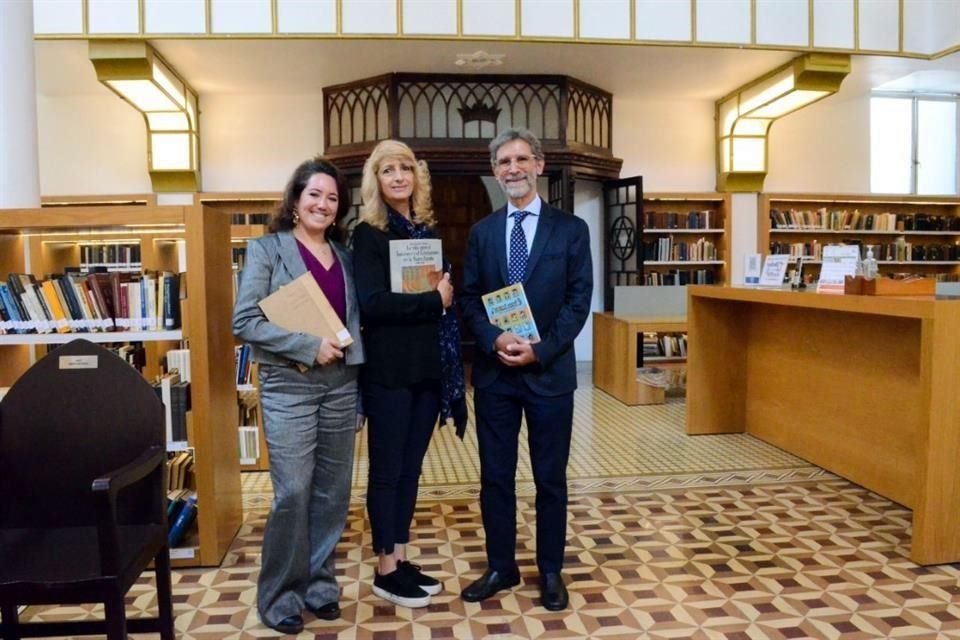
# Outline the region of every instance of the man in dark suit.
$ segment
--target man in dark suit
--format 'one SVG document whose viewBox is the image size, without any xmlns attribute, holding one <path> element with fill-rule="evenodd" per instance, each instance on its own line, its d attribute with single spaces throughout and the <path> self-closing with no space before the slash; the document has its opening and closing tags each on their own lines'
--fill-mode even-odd
<svg viewBox="0 0 960 640">
<path fill-rule="evenodd" d="M 538 176 L 544 171 L 544 157 L 539 140 L 526 129 L 510 129 L 497 136 L 490 144 L 493 172 L 508 198 L 508 205 L 475 224 L 470 233 L 464 268 L 463 292 L 460 300 L 465 321 L 477 340 L 472 375 L 481 468 L 481 507 L 486 539 L 488 567 L 482 576 L 463 590 L 462 599 L 475 603 L 520 583 L 516 557 L 516 506 L 515 479 L 521 418 L 526 417 L 530 455 L 536 488 L 536 552 L 542 605 L 549 610 L 564 610 L 569 600 L 561 573 L 566 538 L 567 502 L 566 469 L 571 441 L 576 365 L 573 343 L 589 315 L 592 292 L 592 264 L 587 223 L 542 201 L 536 190 Z M 522 282 L 541 340 L 534 344 L 490 324 L 480 296 L 516 282 Z"/>
</svg>

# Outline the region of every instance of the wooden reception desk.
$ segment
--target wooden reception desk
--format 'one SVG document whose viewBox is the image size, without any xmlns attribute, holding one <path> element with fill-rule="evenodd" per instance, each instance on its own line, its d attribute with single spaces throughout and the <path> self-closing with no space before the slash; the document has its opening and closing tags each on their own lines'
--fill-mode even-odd
<svg viewBox="0 0 960 640">
<path fill-rule="evenodd" d="M 687 433 L 691 434 L 747 432 L 914 510 L 911 559 L 921 565 L 960 561 L 960 300 L 896 297 L 848 296 L 711 286 L 688 287 Z"/>
</svg>

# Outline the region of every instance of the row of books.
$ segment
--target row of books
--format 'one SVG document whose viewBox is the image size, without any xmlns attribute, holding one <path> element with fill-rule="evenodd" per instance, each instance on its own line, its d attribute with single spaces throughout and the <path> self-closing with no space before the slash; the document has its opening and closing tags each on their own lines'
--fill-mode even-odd
<svg viewBox="0 0 960 640">
<path fill-rule="evenodd" d="M 815 240 L 808 242 L 789 243 L 773 242 L 770 243 L 770 253 L 777 255 L 789 255 L 793 258 L 801 257 L 811 260 L 821 260 L 823 244 Z"/>
<path fill-rule="evenodd" d="M 715 212 L 710 210 L 690 211 L 685 214 L 674 212 L 643 212 L 644 229 L 713 229 L 717 221 Z"/>
<path fill-rule="evenodd" d="M 153 383 L 153 387 L 164 406 L 165 415 L 166 437 L 168 445 L 176 443 L 184 447 L 188 439 L 187 426 L 187 413 L 190 409 L 190 386 L 189 382 L 182 380 L 178 372 L 164 374 Z"/>
<path fill-rule="evenodd" d="M 234 347 L 235 355 L 235 379 L 238 386 L 253 384 L 252 375 L 252 356 L 250 344 L 243 344 Z"/>
<path fill-rule="evenodd" d="M 188 490 L 195 488 L 194 465 L 195 461 L 193 451 L 187 449 L 168 454 L 167 465 L 167 492 L 181 491 Z"/>
<path fill-rule="evenodd" d="M 238 392 L 239 425 L 239 436 L 240 458 L 242 465 L 252 465 L 257 463 L 260 458 L 259 415 L 257 409 L 259 401 L 257 392 L 253 390 L 243 390 Z"/>
<path fill-rule="evenodd" d="M 658 238 L 654 240 L 647 240 L 642 243 L 644 261 L 702 261 L 718 259 L 718 252 L 714 242 L 706 238 L 700 238 L 694 241 L 676 241 L 672 235 Z"/>
<path fill-rule="evenodd" d="M 139 264 L 141 260 L 141 249 L 139 243 L 118 243 L 110 244 L 99 243 L 95 244 L 79 244 L 81 266 L 88 264 Z"/>
<path fill-rule="evenodd" d="M 168 492 L 167 514 L 168 522 L 168 542 L 172 548 L 178 546 L 184 541 L 188 532 L 194 528 L 197 516 L 197 498 L 195 492 L 185 489 Z"/>
<path fill-rule="evenodd" d="M 868 249 L 872 249 L 874 257 L 881 262 L 960 261 L 960 244 L 933 243 L 929 244 L 919 244 L 908 242 L 902 235 L 895 242 L 887 243 L 866 244 L 851 240 L 843 244 L 860 246 L 861 259 L 866 257 Z M 801 243 L 792 243 L 770 242 L 770 254 L 787 254 L 793 257 L 802 257 L 813 260 L 821 260 L 823 245 L 817 241 L 812 241 Z"/>
<path fill-rule="evenodd" d="M 244 266 L 245 262 L 245 258 L 247 250 L 245 246 L 243 247 L 232 247 L 231 250 L 232 259 L 232 263 L 238 270 L 242 270 Z"/>
<path fill-rule="evenodd" d="M 181 544 L 189 531 L 194 528 L 197 516 L 197 499 L 195 490 L 196 484 L 194 473 L 194 453 L 190 450 L 183 450 L 168 455 L 167 466 L 167 498 L 168 540 L 171 546 L 177 546 Z"/>
<path fill-rule="evenodd" d="M 642 351 L 644 357 L 686 357 L 686 353 L 687 333 L 669 333 L 643 332 Z"/>
<path fill-rule="evenodd" d="M 231 215 L 231 225 L 267 225 L 270 220 L 271 214 L 267 213 L 235 213 Z"/>
<path fill-rule="evenodd" d="M 770 214 L 771 228 L 776 229 L 845 230 L 884 231 L 960 231 L 960 216 L 929 215 L 925 213 L 896 214 L 890 213 L 863 214 L 858 210 L 829 210 L 824 207 L 816 210 L 790 210 L 771 209 Z"/>
<path fill-rule="evenodd" d="M 189 383 L 191 380 L 190 349 L 169 349 L 165 355 L 165 370 L 170 373 L 177 373 L 182 381 Z"/>
<path fill-rule="evenodd" d="M 652 271 L 644 272 L 643 284 L 647 286 L 681 286 L 691 284 L 716 284 L 715 272 L 711 269 L 706 269 L 684 270 L 672 269 L 666 272 Z"/>
<path fill-rule="evenodd" d="M 181 275 L 168 272 L 137 275 L 117 272 L 105 273 L 55 275 L 39 282 L 32 274 L 10 273 L 6 283 L 0 283 L 0 333 L 26 334 L 30 333 L 169 330 L 180 328 Z"/>
</svg>

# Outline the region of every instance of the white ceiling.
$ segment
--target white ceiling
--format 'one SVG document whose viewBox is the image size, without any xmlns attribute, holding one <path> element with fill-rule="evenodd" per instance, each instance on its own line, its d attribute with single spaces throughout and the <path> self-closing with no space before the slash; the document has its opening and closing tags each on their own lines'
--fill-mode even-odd
<svg viewBox="0 0 960 640">
<path fill-rule="evenodd" d="M 619 98 L 715 100 L 797 55 L 793 52 L 725 48 L 661 47 L 549 43 L 365 40 L 183 40 L 155 40 L 154 46 L 200 94 L 317 94 L 322 87 L 390 72 L 529 74 L 566 74 L 609 91 Z M 855 55 L 852 73 L 844 83 L 844 95 L 862 95 L 878 86 L 960 93 L 960 52 L 936 61 Z M 87 42 L 76 40 L 41 40 L 36 42 L 38 92 L 45 96 L 94 95 L 107 90 L 98 84 L 87 54 Z M 470 54 L 479 50 L 504 55 L 502 65 L 467 70 L 455 64 L 457 54 Z"/>
</svg>

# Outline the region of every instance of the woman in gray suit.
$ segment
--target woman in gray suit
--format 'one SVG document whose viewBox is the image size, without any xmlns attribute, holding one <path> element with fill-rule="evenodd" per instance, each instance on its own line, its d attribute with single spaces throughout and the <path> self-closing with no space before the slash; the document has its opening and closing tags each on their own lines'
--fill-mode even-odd
<svg viewBox="0 0 960 640">
<path fill-rule="evenodd" d="M 259 382 L 274 499 L 264 536 L 256 605 L 263 623 L 280 633 L 295 634 L 302 630 L 304 608 L 319 618 L 332 621 L 340 616 L 339 589 L 335 579 L 334 550 L 346 523 L 351 485 L 358 398 L 357 372 L 364 359 L 350 253 L 338 242 L 342 232 L 337 223 L 349 209 L 349 191 L 342 175 L 331 163 L 318 156 L 298 166 L 286 187 L 281 205 L 269 224 L 271 233 L 249 242 L 233 316 L 233 333 L 252 346 L 253 359 L 259 363 Z M 257 304 L 284 284 L 310 272 L 356 342 L 345 349 L 327 339 L 289 331 L 267 320 Z"/>
</svg>

